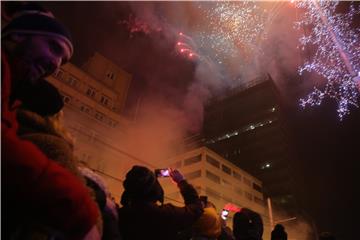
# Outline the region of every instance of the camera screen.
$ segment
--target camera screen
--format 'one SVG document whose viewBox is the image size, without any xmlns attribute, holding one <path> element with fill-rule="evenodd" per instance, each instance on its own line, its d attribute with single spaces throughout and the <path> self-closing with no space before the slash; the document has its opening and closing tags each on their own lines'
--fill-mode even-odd
<svg viewBox="0 0 360 240">
<path fill-rule="evenodd" d="M 225 209 L 223 211 L 222 209 L 221 218 L 225 220 L 226 220 L 229 213 L 229 211 Z"/>
<path fill-rule="evenodd" d="M 166 177 L 170 176 L 169 171 L 168 169 L 162 169 L 160 170 L 161 176 Z"/>
<path fill-rule="evenodd" d="M 155 172 L 156 176 L 159 177 L 169 177 L 170 175 L 169 169 L 156 169 Z"/>
</svg>

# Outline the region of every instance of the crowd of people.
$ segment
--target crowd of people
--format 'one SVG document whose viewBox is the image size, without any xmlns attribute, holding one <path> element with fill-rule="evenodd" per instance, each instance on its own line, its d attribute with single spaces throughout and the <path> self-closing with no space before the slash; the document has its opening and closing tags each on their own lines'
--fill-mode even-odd
<svg viewBox="0 0 360 240">
<path fill-rule="evenodd" d="M 184 206 L 180 207 L 164 202 L 164 191 L 153 171 L 143 166 L 134 166 L 127 174 L 123 183 L 124 191 L 121 197 L 121 207 L 115 203 L 102 178 L 84 164 L 77 161 L 74 155 L 74 141 L 62 122 L 63 114 L 62 109 L 64 105 L 59 90 L 44 79 L 64 63 L 68 62 L 73 53 L 72 39 L 68 31 L 52 14 L 36 4 L 19 6 L 19 10 L 6 14 L 6 23 L 2 30 L 1 40 L 2 48 L 2 114 L 1 118 L 2 162 L 2 189 L 3 193 L 2 238 L 7 239 L 133 239 L 218 239 L 261 240 L 263 233 L 263 223 L 260 215 L 250 209 L 244 208 L 234 214 L 232 230 L 226 224 L 210 201 L 204 201 L 193 187 L 177 169 L 170 169 L 170 177 L 177 186 L 184 200 Z M 271 240 L 287 240 L 287 235 L 283 226 L 277 225 L 271 235 Z"/>
</svg>

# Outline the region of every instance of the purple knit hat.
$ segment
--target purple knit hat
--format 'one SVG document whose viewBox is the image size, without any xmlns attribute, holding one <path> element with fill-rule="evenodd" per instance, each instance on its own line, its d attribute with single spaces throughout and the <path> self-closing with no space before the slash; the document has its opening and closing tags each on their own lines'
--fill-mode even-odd
<svg viewBox="0 0 360 240">
<path fill-rule="evenodd" d="M 10 35 L 15 33 L 24 34 L 33 34 L 40 35 L 53 36 L 61 39 L 68 45 L 70 52 L 70 57 L 73 53 L 73 47 L 71 35 L 67 29 L 49 13 L 44 13 L 33 11 L 28 11 L 21 14 L 14 18 L 6 25 L 2 31 L 2 35 L 1 38 L 3 39 Z"/>
</svg>

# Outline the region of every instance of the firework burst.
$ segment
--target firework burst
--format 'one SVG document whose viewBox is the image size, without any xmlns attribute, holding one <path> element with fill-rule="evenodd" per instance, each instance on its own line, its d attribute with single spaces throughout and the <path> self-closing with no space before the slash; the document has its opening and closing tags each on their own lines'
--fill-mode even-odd
<svg viewBox="0 0 360 240">
<path fill-rule="evenodd" d="M 351 3 L 347 13 L 337 13 L 336 9 L 338 5 L 338 1 L 307 1 L 299 1 L 295 2 L 296 7 L 306 10 L 302 21 L 295 24 L 298 28 L 304 26 L 311 26 L 312 30 L 308 35 L 304 35 L 299 39 L 303 49 L 308 45 L 316 47 L 315 53 L 310 61 L 305 62 L 303 66 L 298 69 L 301 76 L 305 71 L 314 72 L 326 79 L 326 84 L 323 90 L 316 88 L 307 96 L 299 101 L 302 107 L 320 105 L 325 97 L 329 97 L 335 99 L 338 104 L 337 112 L 341 121 L 345 115 L 350 114 L 350 106 L 359 107 L 359 90 L 357 81 L 360 69 L 360 46 L 359 41 L 360 33 L 360 29 L 351 29 L 352 24 L 354 17 L 360 13 L 360 9 L 356 9 Z"/>
<path fill-rule="evenodd" d="M 258 45 L 259 42 L 266 37 L 265 30 L 267 15 L 266 10 L 260 7 L 256 2 L 248 1 L 242 2 L 221 2 L 211 3 L 211 5 L 199 5 L 199 7 L 203 12 L 208 25 L 207 29 L 200 32 L 199 38 L 199 46 L 203 49 L 211 49 L 212 55 L 218 62 L 222 62 L 225 58 L 241 56 L 246 58 L 251 53 L 259 50 Z"/>
</svg>

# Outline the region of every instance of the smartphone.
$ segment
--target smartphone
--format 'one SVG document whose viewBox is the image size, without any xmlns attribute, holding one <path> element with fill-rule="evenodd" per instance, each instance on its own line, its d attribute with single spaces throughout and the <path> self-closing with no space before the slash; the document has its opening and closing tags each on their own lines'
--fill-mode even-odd
<svg viewBox="0 0 360 240">
<path fill-rule="evenodd" d="M 156 177 L 170 177 L 170 172 L 168 168 L 164 168 L 166 169 L 155 169 L 155 173 Z"/>
<path fill-rule="evenodd" d="M 229 211 L 225 209 L 223 209 L 221 213 L 221 218 L 224 220 L 226 220 L 229 214 Z"/>
</svg>

